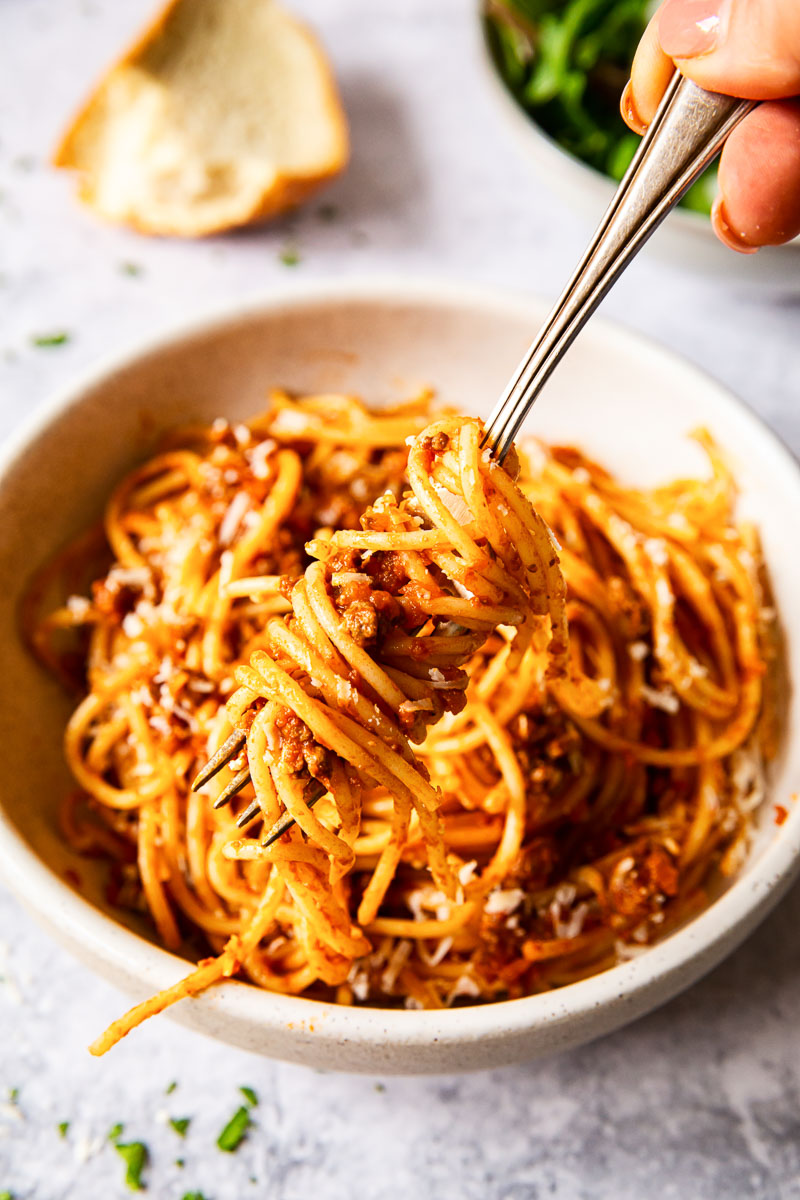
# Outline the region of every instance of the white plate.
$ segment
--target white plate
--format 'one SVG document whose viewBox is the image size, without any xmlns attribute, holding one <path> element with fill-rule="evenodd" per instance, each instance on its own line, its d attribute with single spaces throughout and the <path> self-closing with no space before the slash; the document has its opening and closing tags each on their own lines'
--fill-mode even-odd
<svg viewBox="0 0 800 1200">
<path fill-rule="evenodd" d="M 125 992 L 120 1008 L 178 980 L 188 964 L 149 941 L 104 907 L 97 864 L 72 857 L 58 837 L 53 814 L 68 782 L 59 743 L 70 704 L 20 646 L 16 605 L 30 571 L 97 516 L 115 480 L 148 450 L 156 430 L 192 418 L 243 417 L 261 408 L 270 384 L 296 389 L 351 389 L 373 401 L 404 397 L 428 383 L 467 412 L 486 413 L 547 310 L 544 302 L 455 286 L 371 282 L 314 288 L 249 306 L 146 346 L 99 369 L 51 402 L 30 428 L 4 448 L 0 465 L 0 567 L 5 587 L 0 598 L 0 730 L 4 757 L 0 811 L 0 867 L 3 879 L 60 941 Z M 509 1002 L 441 1012 L 414 1012 L 342 1007 L 275 995 L 242 983 L 226 984 L 170 1010 L 172 1017 L 245 1049 L 323 1067 L 376 1072 L 437 1072 L 493 1066 L 568 1047 L 615 1029 L 667 999 L 711 968 L 751 931 L 788 887 L 800 864 L 800 807 L 778 828 L 769 803 L 745 871 L 711 907 L 681 930 L 630 963 L 552 993 Z M 792 676 L 800 679 L 800 557 L 796 549 L 796 519 L 800 506 L 800 475 L 794 460 L 762 424 L 717 384 L 645 340 L 595 319 L 579 340 L 537 405 L 530 427 L 543 436 L 578 443 L 632 483 L 651 483 L 703 468 L 702 459 L 685 434 L 700 422 L 709 427 L 730 456 L 742 488 L 742 509 L 759 522 L 786 631 Z M 800 738 L 790 738 L 776 776 L 772 799 L 785 804 L 800 787 Z M 84 894 L 74 891 L 63 876 L 71 865 L 82 877 Z M 789 728 L 798 728 L 793 700 Z M 147 1027 L 131 1035 L 146 1043 Z"/>
<path fill-rule="evenodd" d="M 670 214 L 645 248 L 670 264 L 714 274 L 740 286 L 765 286 L 796 291 L 800 286 L 800 238 L 782 246 L 762 248 L 757 255 L 742 256 L 722 245 L 713 233 L 709 219 L 701 214 L 679 207 Z M 578 213 L 597 226 L 615 192 L 617 184 L 603 173 L 589 166 L 562 148 L 519 103 L 502 78 L 491 51 L 481 15 L 483 5 L 476 8 L 482 25 L 481 50 L 485 77 L 497 108 L 542 181 Z"/>
</svg>

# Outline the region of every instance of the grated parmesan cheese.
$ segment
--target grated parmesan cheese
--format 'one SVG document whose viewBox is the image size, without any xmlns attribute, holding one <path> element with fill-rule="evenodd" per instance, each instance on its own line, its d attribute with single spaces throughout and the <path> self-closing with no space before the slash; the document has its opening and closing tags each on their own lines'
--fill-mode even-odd
<svg viewBox="0 0 800 1200">
<path fill-rule="evenodd" d="M 238 531 L 242 521 L 250 506 L 250 498 L 247 492 L 241 490 L 232 499 L 222 519 L 219 529 L 219 541 L 222 546 L 227 547 L 231 544 Z"/>
<path fill-rule="evenodd" d="M 278 444 L 272 439 L 266 439 L 247 451 L 246 456 L 254 476 L 260 479 L 265 479 L 269 476 L 268 458 Z"/>
<path fill-rule="evenodd" d="M 462 497 L 457 495 L 438 483 L 433 482 L 434 489 L 444 505 L 453 517 L 463 526 L 475 521 L 474 515 Z"/>
<path fill-rule="evenodd" d="M 419 940 L 417 948 L 420 957 L 425 964 L 432 968 L 438 966 L 443 960 L 449 952 L 453 944 L 453 937 L 446 937 L 439 940 L 434 950 L 429 952 L 422 939 Z"/>
<path fill-rule="evenodd" d="M 475 876 L 477 869 L 477 860 L 472 860 L 465 863 L 459 868 L 457 876 L 460 884 L 464 887 L 468 885 Z"/>
<path fill-rule="evenodd" d="M 287 434 L 300 434 L 308 430 L 309 423 L 308 418 L 302 413 L 292 408 L 284 408 L 279 411 L 272 422 L 272 431 Z"/>
<path fill-rule="evenodd" d="M 450 991 L 445 1001 L 446 1008 L 450 1006 L 457 997 L 464 996 L 475 998 L 480 996 L 480 989 L 474 980 L 468 974 L 462 974 L 456 981 L 453 987 Z"/>
<path fill-rule="evenodd" d="M 766 781 L 763 760 L 760 752 L 752 741 L 732 752 L 730 760 L 731 782 L 733 793 L 733 803 L 740 814 L 745 815 L 751 813 L 760 806 L 766 796 Z"/>
<path fill-rule="evenodd" d="M 392 992 L 398 976 L 405 965 L 413 949 L 412 942 L 407 939 L 401 939 L 393 949 L 386 967 L 381 976 L 381 989 L 388 994 Z"/>
<path fill-rule="evenodd" d="M 66 606 L 69 612 L 74 616 L 79 619 L 85 618 L 89 613 L 91 609 L 91 605 L 89 601 L 86 597 L 75 595 L 70 595 L 66 601 Z"/>
<path fill-rule="evenodd" d="M 628 651 L 630 658 L 637 662 L 640 662 L 647 658 L 650 652 L 649 646 L 643 641 L 636 641 L 628 644 Z"/>
<path fill-rule="evenodd" d="M 484 911 L 490 915 L 509 915 L 515 911 L 525 898 L 525 892 L 519 888 L 510 889 L 495 889 L 489 893 L 484 906 Z"/>
<path fill-rule="evenodd" d="M 341 586 L 349 583 L 358 582 L 363 582 L 370 583 L 370 577 L 363 572 L 349 571 L 331 573 L 331 584 L 334 586 Z"/>
<path fill-rule="evenodd" d="M 654 565 L 665 566 L 668 564 L 668 556 L 666 544 L 663 539 L 657 538 L 647 538 L 644 543 L 644 550 Z"/>
<path fill-rule="evenodd" d="M 641 696 L 652 707 L 673 715 L 680 711 L 680 702 L 678 697 L 671 688 L 656 689 L 643 683 L 639 690 Z"/>
</svg>

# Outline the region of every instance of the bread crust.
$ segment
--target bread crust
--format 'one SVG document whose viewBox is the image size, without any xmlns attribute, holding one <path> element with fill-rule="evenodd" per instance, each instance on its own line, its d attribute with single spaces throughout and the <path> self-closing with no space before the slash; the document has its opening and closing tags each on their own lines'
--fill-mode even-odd
<svg viewBox="0 0 800 1200">
<path fill-rule="evenodd" d="M 212 236 L 233 229 L 262 224 L 300 205 L 344 171 L 350 159 L 350 144 L 348 124 L 335 78 L 328 58 L 315 35 L 307 25 L 282 9 L 283 14 L 305 41 L 312 54 L 324 94 L 324 105 L 335 143 L 334 151 L 328 162 L 309 172 L 277 172 L 269 187 L 239 220 L 213 220 L 187 202 L 184 219 L 179 222 L 162 219 L 149 220 L 143 213 L 115 216 L 97 207 L 91 176 L 84 163 L 80 144 L 91 124 L 96 108 L 116 73 L 132 65 L 166 32 L 171 18 L 181 6 L 192 0 L 169 0 L 137 36 L 128 48 L 107 68 L 75 115 L 56 146 L 51 159 L 53 167 L 79 171 L 78 192 L 79 198 L 107 223 L 126 226 L 144 234 L 159 236 L 194 237 Z"/>
</svg>

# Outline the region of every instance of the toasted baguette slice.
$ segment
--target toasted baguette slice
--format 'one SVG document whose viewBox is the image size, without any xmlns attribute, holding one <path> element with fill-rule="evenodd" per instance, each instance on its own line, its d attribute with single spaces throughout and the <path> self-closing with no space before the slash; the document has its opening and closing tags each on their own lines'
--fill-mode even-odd
<svg viewBox="0 0 800 1200">
<path fill-rule="evenodd" d="M 54 153 L 54 164 L 80 172 L 80 197 L 104 217 L 147 233 L 190 237 L 206 235 L 268 219 L 300 203 L 344 168 L 348 157 L 347 124 L 327 60 L 312 34 L 271 0 L 172 0 L 143 36 L 103 78 Z"/>
</svg>

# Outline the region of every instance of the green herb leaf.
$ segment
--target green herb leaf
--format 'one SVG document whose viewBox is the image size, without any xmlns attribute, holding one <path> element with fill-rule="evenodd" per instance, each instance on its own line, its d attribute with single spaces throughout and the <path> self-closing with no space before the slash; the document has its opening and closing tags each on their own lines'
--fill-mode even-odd
<svg viewBox="0 0 800 1200">
<path fill-rule="evenodd" d="M 185 1161 L 183 1158 L 179 1158 L 174 1161 L 174 1166 L 181 1169 L 185 1167 Z"/>
<path fill-rule="evenodd" d="M 120 271 L 124 274 L 131 277 L 138 277 L 143 273 L 143 269 L 139 264 L 132 262 L 123 262 L 120 266 Z"/>
<path fill-rule="evenodd" d="M 59 1135 L 63 1140 L 66 1136 L 70 1126 L 70 1121 L 61 1121 L 57 1126 L 57 1128 Z"/>
<path fill-rule="evenodd" d="M 172 1094 L 176 1089 L 178 1085 L 176 1081 L 172 1080 L 167 1086 L 165 1090 L 165 1094 L 168 1095 Z"/>
<path fill-rule="evenodd" d="M 293 267 L 299 264 L 301 260 L 299 252 L 296 248 L 286 247 L 279 253 L 279 259 L 282 264 L 288 267 Z"/>
<path fill-rule="evenodd" d="M 121 1135 L 124 1129 L 124 1125 L 121 1123 L 115 1123 L 108 1132 L 107 1139 L 112 1142 L 116 1142 Z"/>
<path fill-rule="evenodd" d="M 221 1132 L 217 1140 L 217 1146 L 222 1150 L 228 1152 L 234 1152 L 239 1146 L 252 1122 L 251 1122 L 248 1109 L 243 1106 L 237 1110 Z"/>
<path fill-rule="evenodd" d="M 206 1199 L 203 1193 L 195 1191 L 194 1192 L 185 1193 L 182 1200 L 206 1200 Z"/>
<path fill-rule="evenodd" d="M 187 1117 L 182 1118 L 170 1118 L 169 1122 L 170 1125 L 180 1137 L 185 1137 L 189 1126 L 191 1122 L 191 1118 Z"/>
<path fill-rule="evenodd" d="M 247 1101 L 250 1106 L 258 1106 L 258 1097 L 254 1089 L 248 1086 L 241 1086 L 239 1089 Z"/>
<path fill-rule="evenodd" d="M 17 1104 L 19 1096 L 19 1087 L 11 1087 L 8 1092 L 8 1102 L 13 1105 Z"/>
<path fill-rule="evenodd" d="M 117 1142 L 115 1148 L 126 1164 L 125 1183 L 132 1190 L 144 1190 L 144 1185 L 141 1179 L 141 1174 L 148 1161 L 148 1152 L 146 1147 L 142 1142 L 121 1143 Z"/>
<path fill-rule="evenodd" d="M 5 1191 L 0 1194 L 0 1200 L 14 1200 L 11 1191 Z"/>
<path fill-rule="evenodd" d="M 34 335 L 31 340 L 33 345 L 38 348 L 46 348 L 59 347 L 69 342 L 71 336 L 66 332 L 57 332 L 57 333 Z"/>
<path fill-rule="evenodd" d="M 386 1093 L 386 1085 L 380 1082 L 376 1082 L 374 1085 L 374 1090 L 378 1093 Z"/>
</svg>

